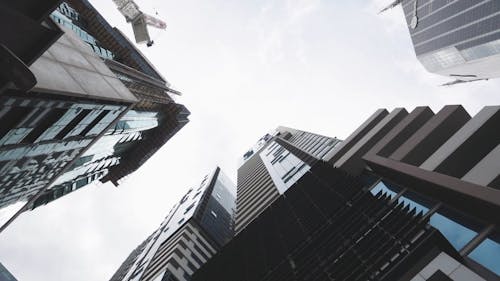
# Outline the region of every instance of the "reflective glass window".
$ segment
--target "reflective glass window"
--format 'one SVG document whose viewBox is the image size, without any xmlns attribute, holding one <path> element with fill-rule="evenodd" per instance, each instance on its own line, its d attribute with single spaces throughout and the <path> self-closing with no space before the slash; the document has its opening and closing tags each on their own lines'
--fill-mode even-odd
<svg viewBox="0 0 500 281">
<path fill-rule="evenodd" d="M 469 257 L 481 264 L 493 272 L 500 276 L 500 233 L 497 231 L 492 234 L 486 239 L 469 254 Z"/>
<path fill-rule="evenodd" d="M 430 217 L 430 224 L 441 232 L 454 247 L 458 250 L 462 249 L 468 242 L 476 236 L 479 228 L 480 228 L 479 224 L 466 217 L 462 214 L 447 208 L 442 208 L 437 212 Z"/>
<path fill-rule="evenodd" d="M 380 181 L 379 183 L 372 188 L 370 192 L 374 195 L 378 194 L 381 191 L 386 194 L 390 196 L 392 198 L 396 196 L 401 190 L 402 189 L 398 187 L 388 183 Z"/>
</svg>

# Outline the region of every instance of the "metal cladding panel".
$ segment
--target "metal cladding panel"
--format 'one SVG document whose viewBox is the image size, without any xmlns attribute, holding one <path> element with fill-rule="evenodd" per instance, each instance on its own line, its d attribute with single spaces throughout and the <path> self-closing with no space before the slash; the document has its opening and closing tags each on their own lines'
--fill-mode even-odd
<svg viewBox="0 0 500 281">
<path fill-rule="evenodd" d="M 104 63 L 72 30 L 62 27 L 65 32 L 63 36 L 42 55 L 30 68 L 37 80 L 37 84 L 34 89 L 34 91 L 69 96 L 82 97 L 101 100 L 108 100 L 127 103 L 133 103 L 137 101 L 135 97 L 109 69 Z"/>
<path fill-rule="evenodd" d="M 385 109 L 379 109 L 375 112 L 360 126 L 345 140 L 341 143 L 324 157 L 325 161 L 327 161 L 332 164 L 333 164 L 339 159 L 371 130 L 385 117 L 390 113 Z"/>
<path fill-rule="evenodd" d="M 381 121 L 371 130 L 335 163 L 334 166 L 347 171 L 355 175 L 360 174 L 365 167 L 365 164 L 362 159 L 362 156 L 366 153 L 381 139 L 402 120 L 408 115 L 407 111 L 403 108 L 395 109 Z"/>
<path fill-rule="evenodd" d="M 497 1 L 453 1 L 445 0 L 423 1 L 403 0 L 403 8 L 417 56 L 451 46 L 456 46 L 460 49 L 477 45 L 492 41 L 500 38 L 500 34 L 497 32 L 499 27 L 498 14 L 500 10 L 500 3 Z M 410 28 L 415 12 L 419 20 L 416 28 Z"/>
<path fill-rule="evenodd" d="M 500 144 L 494 149 L 466 174 L 462 179 L 462 180 L 485 186 L 495 187 L 492 185 L 496 178 L 500 175 Z"/>
<path fill-rule="evenodd" d="M 398 148 L 431 118 L 434 114 L 429 107 L 417 107 L 397 125 L 380 141 L 374 146 L 372 150 L 376 153 L 381 156 L 387 157 L 391 154 Z"/>
<path fill-rule="evenodd" d="M 279 196 L 278 190 L 274 183 L 261 158 L 259 153 L 256 153 L 250 158 L 238 169 L 236 207 L 236 234 L 240 231 L 251 221 L 256 217 Z"/>
<path fill-rule="evenodd" d="M 488 106 L 484 108 L 458 131 L 424 162 L 420 167 L 425 170 L 437 172 L 460 178 L 464 176 L 469 171 L 500 143 L 500 130 L 497 129 L 500 122 L 500 106 Z"/>
<path fill-rule="evenodd" d="M 391 159 L 413 165 L 417 166 L 421 164 L 428 158 L 444 143 L 470 119 L 470 116 L 461 105 L 448 105 L 443 108 L 427 122 L 395 151 L 390 156 Z"/>
</svg>

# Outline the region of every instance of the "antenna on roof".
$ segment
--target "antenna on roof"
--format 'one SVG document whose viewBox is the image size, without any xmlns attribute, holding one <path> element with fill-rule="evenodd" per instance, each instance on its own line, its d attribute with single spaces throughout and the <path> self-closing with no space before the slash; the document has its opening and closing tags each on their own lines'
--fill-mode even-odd
<svg viewBox="0 0 500 281">
<path fill-rule="evenodd" d="M 154 41 L 150 37 L 147 27 L 148 25 L 159 29 L 166 29 L 166 23 L 160 19 L 156 17 L 152 16 L 140 11 L 139 6 L 132 0 L 113 0 L 121 14 L 125 17 L 126 21 L 131 23 L 134 33 L 136 43 L 141 44 L 145 43 L 149 47 L 153 45 Z M 157 11 L 155 15 L 158 15 Z"/>
<path fill-rule="evenodd" d="M 456 80 L 445 83 L 439 86 L 452 86 L 458 84 L 474 82 L 479 81 L 485 80 L 483 81 L 488 81 L 488 79 L 480 79 L 466 80 L 456 79 Z"/>
<path fill-rule="evenodd" d="M 388 10 L 393 8 L 402 3 L 402 0 L 395 0 L 393 3 L 384 8 L 380 11 L 379 12 L 378 14 L 380 14 Z"/>
</svg>

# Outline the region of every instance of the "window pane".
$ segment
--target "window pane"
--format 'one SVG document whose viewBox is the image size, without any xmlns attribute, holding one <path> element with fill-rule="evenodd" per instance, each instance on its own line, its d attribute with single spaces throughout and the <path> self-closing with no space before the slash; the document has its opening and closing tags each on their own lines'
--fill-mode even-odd
<svg viewBox="0 0 500 281">
<path fill-rule="evenodd" d="M 375 195 L 381 191 L 382 191 L 388 195 L 392 198 L 396 196 L 399 192 L 401 189 L 393 185 L 388 184 L 381 181 L 376 186 L 371 189 L 371 193 L 374 195 Z"/>
<path fill-rule="evenodd" d="M 495 232 L 486 239 L 476 248 L 469 254 L 469 257 L 481 264 L 495 273 L 500 276 L 500 233 Z"/>
<path fill-rule="evenodd" d="M 477 231 L 471 229 L 477 229 L 476 227 L 472 227 L 468 222 L 466 227 L 465 218 L 456 212 L 449 209 L 445 209 L 433 214 L 430 218 L 430 224 L 440 231 L 455 248 L 459 250 L 464 246 L 473 238 L 477 235 Z M 463 223 L 456 222 L 458 221 Z M 462 218 L 464 219 L 462 222 Z"/>
</svg>

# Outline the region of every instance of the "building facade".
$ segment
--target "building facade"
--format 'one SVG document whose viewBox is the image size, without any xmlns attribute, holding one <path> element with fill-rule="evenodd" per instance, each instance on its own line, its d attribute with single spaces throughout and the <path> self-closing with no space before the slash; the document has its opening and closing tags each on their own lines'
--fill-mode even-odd
<svg viewBox="0 0 500 281">
<path fill-rule="evenodd" d="M 6 17 L 2 19 L 5 34 L 1 54 L 3 68 L 12 70 L 0 75 L 0 232 L 22 212 L 43 205 L 97 180 L 118 185 L 121 179 L 135 171 L 188 122 L 189 111 L 182 105 L 175 102 L 173 97 L 180 93 L 170 89 L 170 85 L 152 65 L 119 30 L 112 28 L 87 0 L 55 1 L 35 5 L 34 1 L 25 0 L 0 4 Z M 16 39 L 16 33 L 29 32 L 34 35 L 25 41 Z M 3 21 L 14 21 L 19 24 L 13 26 Z"/>
<path fill-rule="evenodd" d="M 498 152 L 500 144 L 500 135 L 497 129 L 500 119 L 500 106 L 486 106 L 474 116 L 470 116 L 461 105 L 449 105 L 434 113 L 429 107 L 418 107 L 409 113 L 401 107 L 389 112 L 384 109 L 378 110 L 337 148 L 331 153 L 329 163 L 354 175 L 371 175 L 379 179 L 382 183 L 375 183 L 373 193 L 382 190 L 391 197 L 393 202 L 404 202 L 424 213 L 429 219 L 429 224 L 439 230 L 459 253 L 466 265 L 487 280 L 496 280 L 500 274 L 500 268 L 497 262 L 500 252 L 499 221 L 496 215 L 500 209 L 500 188 L 498 184 L 500 175 L 500 156 Z"/>
<path fill-rule="evenodd" d="M 141 280 L 160 281 L 183 281 L 190 280 L 192 275 L 234 236 L 234 217 L 236 205 L 236 187 L 219 167 L 213 172 L 205 177 L 197 188 L 191 188 L 171 210 L 162 224 L 150 237 L 131 254 L 110 280 L 115 281 L 137 281 Z"/>
<path fill-rule="evenodd" d="M 409 280 L 413 278 L 411 272 L 418 272 L 426 267 L 426 262 L 445 257 L 458 263 L 459 255 L 438 231 L 427 226 L 426 221 L 422 214 L 402 203 L 396 204 L 390 202 L 391 199 L 381 192 L 374 196 L 365 189 L 365 183 L 361 178 L 351 176 L 343 171 L 332 167 L 322 160 L 317 160 L 309 163 L 312 167 L 281 196 L 275 201 L 194 275 L 192 280 L 197 281 L 216 280 L 221 281 L 240 280 L 244 281 L 263 280 L 269 281 L 288 280 Z M 436 270 L 429 275 L 439 275 Z M 466 269 L 468 273 L 475 275 L 472 271 Z"/>
<path fill-rule="evenodd" d="M 310 168 L 292 153 L 283 147 L 284 142 L 289 143 L 298 149 L 305 152 L 312 159 L 322 159 L 328 155 L 341 141 L 337 139 L 316 134 L 285 127 L 278 127 L 275 131 L 262 137 L 253 148 L 244 154 L 242 164 L 238 170 L 237 180 L 238 192 L 237 201 L 238 203 L 236 225 L 236 231 L 238 232 L 246 226 L 291 186 L 299 178 Z"/>
<path fill-rule="evenodd" d="M 236 223 L 238 235 L 195 275 L 194 280 L 499 280 L 500 268 L 496 262 L 500 257 L 500 243 L 498 213 L 500 206 L 500 190 L 498 183 L 500 172 L 498 148 L 500 139 L 497 127 L 500 122 L 500 106 L 488 106 L 472 117 L 459 105 L 450 105 L 435 113 L 429 107 L 417 107 L 410 113 L 401 107 L 389 112 L 384 109 L 379 109 L 348 137 L 326 153 L 320 159 L 296 145 L 293 137 L 280 130 L 266 139 L 258 153 L 245 154 L 246 161 L 238 171 L 238 190 Z M 280 162 L 283 158 L 291 161 L 283 166 Z"/>
<path fill-rule="evenodd" d="M 417 57 L 426 69 L 431 72 L 451 77 L 459 81 L 470 81 L 500 77 L 500 71 L 498 67 L 500 63 L 500 3 L 494 0 L 480 1 L 451 1 L 441 0 L 437 1 L 427 0 L 402 0 L 401 3 Z"/>
</svg>

